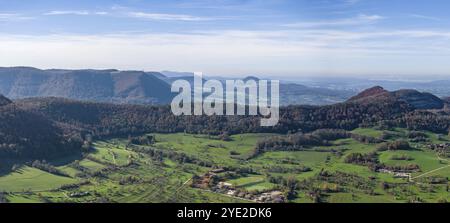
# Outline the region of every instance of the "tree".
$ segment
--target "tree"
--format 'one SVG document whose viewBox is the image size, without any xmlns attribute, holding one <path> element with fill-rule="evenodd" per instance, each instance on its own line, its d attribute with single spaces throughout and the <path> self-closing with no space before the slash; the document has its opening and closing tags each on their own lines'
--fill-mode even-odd
<svg viewBox="0 0 450 223">
<path fill-rule="evenodd" d="M 287 196 L 286 196 L 288 200 L 292 200 L 296 198 L 297 197 L 297 193 L 296 190 L 299 182 L 298 181 L 294 176 L 289 176 L 285 183 L 285 185 L 287 188 Z"/>
<path fill-rule="evenodd" d="M 232 141 L 232 139 L 228 133 L 229 132 L 225 132 L 219 136 L 220 140 L 225 141 Z"/>
<path fill-rule="evenodd" d="M 9 201 L 7 198 L 7 193 L 3 192 L 0 192 L 0 203 L 8 203 Z"/>
</svg>

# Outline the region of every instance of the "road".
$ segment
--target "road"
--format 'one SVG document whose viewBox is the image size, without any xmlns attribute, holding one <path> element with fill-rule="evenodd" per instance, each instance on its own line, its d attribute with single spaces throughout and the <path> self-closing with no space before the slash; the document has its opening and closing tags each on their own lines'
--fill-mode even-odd
<svg viewBox="0 0 450 223">
<path fill-rule="evenodd" d="M 427 175 L 434 172 L 450 167 L 450 165 L 442 167 L 441 167 L 427 172 L 422 174 L 415 177 L 412 177 L 411 180 L 413 180 Z"/>
</svg>

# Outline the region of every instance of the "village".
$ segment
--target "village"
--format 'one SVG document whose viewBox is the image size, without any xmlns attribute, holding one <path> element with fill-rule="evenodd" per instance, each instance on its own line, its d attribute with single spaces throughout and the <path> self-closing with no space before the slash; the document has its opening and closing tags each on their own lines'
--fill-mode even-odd
<svg viewBox="0 0 450 223">
<path fill-rule="evenodd" d="M 450 153 L 450 143 L 446 142 L 448 143 L 433 144 L 429 144 L 426 146 L 427 148 L 444 154 L 444 155 Z"/>
<path fill-rule="evenodd" d="M 378 172 L 381 173 L 385 173 L 389 174 L 394 175 L 395 178 L 405 178 L 409 180 L 410 180 L 412 175 L 410 174 L 412 173 L 404 172 L 394 171 L 387 169 L 379 169 Z"/>
<path fill-rule="evenodd" d="M 223 169 L 214 169 L 203 175 L 199 177 L 193 177 L 191 186 L 192 187 L 211 191 L 217 193 L 223 194 L 228 196 L 246 200 L 259 203 L 284 203 L 286 200 L 283 192 L 279 190 L 271 190 L 262 192 L 258 191 L 248 191 L 242 188 L 237 188 L 232 184 L 225 181 L 226 180 L 219 176 L 219 174 L 225 174 L 230 172 Z"/>
</svg>

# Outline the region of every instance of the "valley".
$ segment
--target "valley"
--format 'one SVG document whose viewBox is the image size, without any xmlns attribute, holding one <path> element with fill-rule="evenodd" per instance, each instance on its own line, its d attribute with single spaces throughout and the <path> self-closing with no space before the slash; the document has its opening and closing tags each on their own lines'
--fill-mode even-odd
<svg viewBox="0 0 450 223">
<path fill-rule="evenodd" d="M 341 216 L 345 221 L 397 217 L 407 222 L 409 218 L 445 216 L 445 205 L 428 206 L 450 202 L 450 1 L 300 0 L 174 0 L 54 1 L 44 0 L 22 1 L 0 0 L 0 211 L 19 217 L 63 221 L 53 215 L 59 214 L 72 219 L 94 217 L 132 220 L 157 219 L 173 222 L 283 222 L 282 218 L 301 220 L 308 218 L 336 221 Z M 21 203 L 43 204 L 23 209 Z"/>
<path fill-rule="evenodd" d="M 233 135 L 225 141 L 213 136 L 181 133 L 171 134 L 147 134 L 140 137 L 150 137 L 152 142 L 140 145 L 131 143 L 132 139 L 118 138 L 93 142 L 92 148 L 79 159 L 64 165 L 58 165 L 58 161 L 49 161 L 66 176 L 62 176 L 32 167 L 28 164 L 20 165 L 10 172 L 2 174 L 0 181 L 3 199 L 9 202 L 195 202 L 298 202 L 302 203 L 321 202 L 341 203 L 358 202 L 380 203 L 387 202 L 444 202 L 450 199 L 448 179 L 450 177 L 449 158 L 450 150 L 448 137 L 428 132 L 423 132 L 424 140 L 419 142 L 410 137 L 411 131 L 399 128 L 384 130 L 369 128 L 357 128 L 350 133 L 370 137 L 381 138 L 387 135 L 392 137 L 375 143 L 359 142 L 356 137 L 332 140 L 327 141 L 328 146 L 311 146 L 300 149 L 269 151 L 254 157 L 252 155 L 259 140 L 280 136 L 276 134 L 243 134 Z M 392 171 L 374 169 L 367 163 L 349 161 L 348 157 L 357 154 L 374 154 L 377 163 Z M 394 142 L 405 139 L 410 145 L 410 149 L 380 151 L 380 145 L 386 142 Z M 430 145 L 447 145 L 443 152 L 430 149 Z"/>
<path fill-rule="evenodd" d="M 258 116 L 174 116 L 168 105 L 113 104 L 51 97 L 13 100 L 0 96 L 0 202 L 21 203 L 39 202 L 48 203 L 232 203 L 240 202 L 251 203 L 425 203 L 447 202 L 450 198 L 449 186 L 450 166 L 450 114 L 448 102 L 431 94 L 410 90 L 388 91 L 380 87 L 372 87 L 342 103 L 324 106 L 293 106 L 281 107 L 279 124 L 272 127 L 262 127 Z"/>
</svg>

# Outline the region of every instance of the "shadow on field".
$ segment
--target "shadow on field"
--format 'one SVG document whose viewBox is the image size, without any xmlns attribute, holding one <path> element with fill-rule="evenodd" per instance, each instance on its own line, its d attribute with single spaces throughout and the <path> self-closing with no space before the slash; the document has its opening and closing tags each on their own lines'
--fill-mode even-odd
<svg viewBox="0 0 450 223">
<path fill-rule="evenodd" d="M 50 164 L 57 167 L 59 166 L 63 166 L 71 163 L 76 160 L 80 160 L 83 159 L 83 156 L 81 152 L 82 151 L 74 153 L 63 155 L 60 156 L 60 157 L 48 159 L 10 159 L 4 158 L 0 159 L 0 177 L 7 175 L 14 171 L 19 172 L 20 172 L 19 168 L 18 167 L 25 165 L 30 166 L 33 161 L 37 160 L 41 161 L 45 160 L 46 161 Z"/>
</svg>

